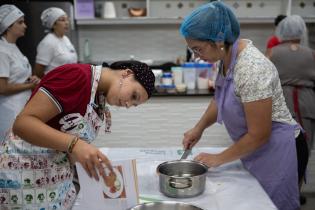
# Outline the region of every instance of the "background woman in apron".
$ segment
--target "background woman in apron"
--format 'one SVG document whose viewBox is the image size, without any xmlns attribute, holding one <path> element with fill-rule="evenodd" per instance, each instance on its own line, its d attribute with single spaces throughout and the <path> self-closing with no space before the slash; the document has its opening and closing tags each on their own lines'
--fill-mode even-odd
<svg viewBox="0 0 315 210">
<path fill-rule="evenodd" d="M 0 7 L 0 141 L 4 138 L 5 134 L 11 126 L 15 118 L 22 109 L 29 98 L 31 94 L 31 89 L 35 88 L 40 79 L 35 76 L 31 76 L 32 72 L 28 59 L 21 53 L 15 42 L 24 35 L 27 27 L 24 21 L 24 13 L 19 10 L 16 6 L 7 4 Z"/>
<path fill-rule="evenodd" d="M 65 64 L 78 63 L 78 57 L 75 49 L 68 37 L 66 36 L 66 32 L 68 31 L 70 26 L 68 17 L 66 13 L 62 9 L 55 7 L 50 7 L 43 11 L 41 15 L 41 19 L 43 26 L 49 29 L 49 33 L 41 40 L 37 47 L 37 52 L 35 64 L 34 68 L 34 72 L 37 76 L 42 77 L 50 71 L 55 68 Z"/>
<path fill-rule="evenodd" d="M 282 38 L 283 41 L 275 48 L 271 55 L 271 60 L 277 68 L 281 82 L 285 99 L 288 107 L 295 120 L 298 121 L 306 132 L 306 139 L 308 144 L 309 154 L 313 147 L 315 135 L 315 110 L 314 106 L 315 102 L 315 51 L 308 47 L 308 37 L 306 25 L 303 19 L 297 15 L 292 15 L 282 20 L 278 27 L 277 32 L 278 36 Z M 306 202 L 305 197 L 301 197 L 301 203 Z"/>
<path fill-rule="evenodd" d="M 281 44 L 274 48 L 276 50 L 272 52 L 271 59 L 278 71 L 287 105 L 294 118 L 302 125 L 306 132 L 308 145 L 310 151 L 313 147 L 315 131 L 315 110 L 314 106 L 315 102 L 315 93 L 314 89 L 315 85 L 315 50 L 308 48 L 307 37 L 307 29 L 304 21 L 299 15 L 292 15 L 285 19 L 279 25 L 277 29 L 277 35 L 283 39 Z"/>
<path fill-rule="evenodd" d="M 199 140 L 204 130 L 216 122 L 224 124 L 234 144 L 219 154 L 212 154 L 202 153 L 196 156 L 194 160 L 201 161 L 211 168 L 234 160 L 241 159 L 245 167 L 259 182 L 277 207 L 281 210 L 299 210 L 298 167 L 298 159 L 296 141 L 302 142 L 297 146 L 307 148 L 300 126 L 294 121 L 286 105 L 277 71 L 273 64 L 255 47 L 250 40 L 239 39 L 240 29 L 239 24 L 235 16 L 227 6 L 220 2 L 212 2 L 198 8 L 185 18 L 180 28 L 181 34 L 185 37 L 188 47 L 201 59 L 213 63 L 221 60 L 220 68 L 215 87 L 215 97 L 211 102 L 208 108 L 196 125 L 184 134 L 183 144 L 185 148 L 192 148 Z M 305 171 L 306 161 L 303 165 L 299 165 Z"/>
<path fill-rule="evenodd" d="M 104 120 L 106 122 L 105 131 L 109 132 L 109 128 L 111 123 L 109 111 L 105 103 L 115 106 L 125 107 L 138 106 L 149 99 L 154 89 L 154 75 L 146 64 L 135 61 L 123 61 L 114 63 L 108 68 L 102 68 L 102 66 L 94 66 L 86 64 L 69 64 L 56 68 L 44 77 L 34 91 L 29 102 L 18 116 L 13 127 L 13 132 L 4 141 L 0 141 L 0 183 L 1 209 L 12 209 L 18 207 L 25 209 L 71 209 L 76 196 L 76 192 L 73 182 L 73 172 L 70 161 L 80 163 L 91 177 L 99 180 L 98 171 L 101 176 L 105 176 L 103 167 L 106 166 L 112 169 L 109 161 L 105 155 L 101 153 L 99 149 L 89 143 L 95 139 Z"/>
</svg>

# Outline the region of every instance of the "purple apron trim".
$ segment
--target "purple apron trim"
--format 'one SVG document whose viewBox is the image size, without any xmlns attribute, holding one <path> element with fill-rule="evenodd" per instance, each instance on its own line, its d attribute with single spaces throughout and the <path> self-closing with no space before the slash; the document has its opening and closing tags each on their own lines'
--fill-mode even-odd
<svg viewBox="0 0 315 210">
<path fill-rule="evenodd" d="M 222 92 L 223 91 L 224 92 L 227 90 L 224 87 L 225 80 L 229 80 L 233 79 L 233 70 L 236 63 L 237 54 L 238 48 L 239 39 L 237 39 L 235 43 L 233 45 L 232 50 L 231 61 L 229 65 L 227 75 L 225 79 L 222 75 L 223 73 L 223 68 L 220 68 L 223 67 L 223 63 L 221 60 L 220 66 L 219 75 L 221 75 L 222 76 L 218 76 L 215 83 L 216 85 L 216 91 L 217 93 L 217 88 L 219 89 L 223 88 Z M 225 98 L 225 93 L 221 94 L 215 94 L 215 99 L 217 103 L 221 103 L 217 105 L 219 106 L 217 107 L 221 107 L 224 102 Z M 222 124 L 222 116 L 220 112 L 218 112 L 217 122 L 221 124 Z"/>
<path fill-rule="evenodd" d="M 251 154 L 241 159 L 245 167 L 259 182 L 279 210 L 295 210 L 299 208 L 299 198 L 297 160 L 295 138 L 295 129 L 300 128 L 300 125 L 293 125 L 277 122 L 272 122 L 272 131 L 268 142 L 260 148 Z M 239 98 L 235 94 L 235 90 L 233 74 L 236 61 L 236 55 L 233 56 L 233 52 L 237 46 L 237 42 L 233 45 L 232 56 L 232 61 L 227 75 L 224 79 L 223 74 L 219 74 L 216 83 L 215 99 L 218 107 L 218 114 L 217 123 L 224 123 L 224 124 L 230 136 L 235 143 L 248 132 L 243 105 Z"/>
</svg>

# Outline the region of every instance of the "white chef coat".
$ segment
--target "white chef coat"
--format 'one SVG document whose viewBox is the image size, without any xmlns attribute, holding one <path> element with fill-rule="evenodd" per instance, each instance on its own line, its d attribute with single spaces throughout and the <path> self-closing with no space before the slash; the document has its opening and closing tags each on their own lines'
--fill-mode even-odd
<svg viewBox="0 0 315 210">
<path fill-rule="evenodd" d="M 8 83 L 23 83 L 31 76 L 32 72 L 31 67 L 27 58 L 25 57 L 14 43 L 8 43 L 6 39 L 3 36 L 0 40 L 0 77 L 8 78 Z M 23 108 L 25 104 L 29 98 L 31 94 L 31 90 L 27 90 L 11 95 L 0 95 L 0 140 L 2 140 L 6 132 L 12 125 L 15 118 Z"/>
<path fill-rule="evenodd" d="M 76 51 L 74 47 L 67 36 L 64 35 L 62 38 L 57 37 L 54 33 L 48 33 L 41 41 L 37 46 L 37 50 L 36 63 L 41 64 L 46 66 L 44 74 L 45 73 L 46 74 L 51 70 L 57 67 L 65 64 L 76 63 L 77 63 L 78 59 Z"/>
</svg>

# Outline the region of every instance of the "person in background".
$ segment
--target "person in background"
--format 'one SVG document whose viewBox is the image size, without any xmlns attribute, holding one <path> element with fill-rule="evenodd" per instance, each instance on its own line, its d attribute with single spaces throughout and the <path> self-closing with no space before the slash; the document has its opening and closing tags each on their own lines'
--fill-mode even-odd
<svg viewBox="0 0 315 210">
<path fill-rule="evenodd" d="M 271 61 L 267 58 L 253 45 L 252 41 L 239 38 L 240 32 L 239 22 L 229 7 L 221 2 L 211 2 L 196 9 L 181 23 L 180 32 L 184 37 L 189 48 L 202 59 L 212 63 L 221 61 L 215 85 L 215 96 L 201 118 L 193 128 L 184 133 L 183 144 L 184 149 L 192 148 L 200 139 L 205 129 L 217 122 L 224 125 L 234 143 L 219 154 L 200 153 L 193 159 L 203 163 L 210 167 L 216 167 L 235 160 L 240 159 L 245 167 L 258 181 L 279 210 L 296 210 L 300 208 L 298 181 L 304 174 L 308 158 L 296 152 L 302 150 L 307 150 L 307 146 L 300 127 L 292 117 L 286 105 L 277 71 Z M 297 171 L 301 172 L 299 177 Z"/>
<path fill-rule="evenodd" d="M 43 77 L 40 83 L 33 92 L 31 98 L 17 118 L 13 126 L 13 133 L 0 144 L 1 157 L 0 161 L 1 179 L 10 180 L 18 185 L 12 186 L 6 186 L 5 196 L 11 196 L 10 192 L 18 192 L 24 188 L 25 180 L 29 180 L 27 190 L 41 192 L 47 196 L 53 191 L 56 195 L 49 201 L 45 198 L 41 208 L 54 209 L 71 209 L 76 196 L 76 192 L 73 182 L 73 171 L 70 166 L 75 162 L 79 162 L 90 176 L 99 181 L 98 173 L 105 178 L 104 169 L 105 164 L 112 172 L 112 167 L 106 156 L 99 151 L 99 149 L 89 143 L 95 139 L 101 126 L 105 120 L 105 131 L 109 132 L 111 121 L 110 113 L 106 103 L 115 106 L 128 108 L 142 104 L 150 98 L 154 90 L 155 75 L 146 64 L 136 61 L 120 61 L 112 64 L 108 67 L 96 66 L 85 64 L 67 64 L 59 67 Z M 12 174 L 23 174 L 20 176 L 12 176 Z M 31 205 L 24 205 L 23 208 L 31 207 Z M 31 158 L 36 156 L 35 161 Z"/>
<path fill-rule="evenodd" d="M 275 35 L 273 35 L 268 39 L 267 43 L 265 55 L 269 58 L 271 54 L 272 50 L 273 47 L 278 45 L 280 42 L 279 38 Z M 275 28 L 277 28 L 278 24 L 284 19 L 286 18 L 286 15 L 283 15 L 281 14 L 279 15 L 275 18 L 274 23 Z"/>
<path fill-rule="evenodd" d="M 41 78 L 45 74 L 46 74 L 53 69 L 64 64 L 77 63 L 78 59 L 76 51 L 74 47 L 69 39 L 65 34 L 69 29 L 69 20 L 67 15 L 62 9 L 54 7 L 50 7 L 42 12 L 41 19 L 43 26 L 51 30 L 40 42 L 37 47 L 37 52 L 35 64 L 34 69 L 34 73 Z"/>
<path fill-rule="evenodd" d="M 309 152 L 313 147 L 315 135 L 315 90 L 314 92 L 315 84 L 315 51 L 307 46 L 307 28 L 303 19 L 298 15 L 291 15 L 286 18 L 279 24 L 276 32 L 278 37 L 283 41 L 273 49 L 270 59 L 277 68 L 287 105 L 292 115 L 302 126 L 306 132 L 306 137 L 308 144 Z"/>
<path fill-rule="evenodd" d="M 32 71 L 28 60 L 20 51 L 16 44 L 17 39 L 24 36 L 27 27 L 24 21 L 24 13 L 14 5 L 5 4 L 0 7 L 0 37 L 1 35 L 0 44 L 0 141 L 4 138 L 6 133 L 12 124 L 15 118 L 22 109 L 29 98 L 31 94 L 31 89 L 35 88 L 36 84 L 39 82 L 39 78 L 35 76 L 32 76 Z"/>
</svg>

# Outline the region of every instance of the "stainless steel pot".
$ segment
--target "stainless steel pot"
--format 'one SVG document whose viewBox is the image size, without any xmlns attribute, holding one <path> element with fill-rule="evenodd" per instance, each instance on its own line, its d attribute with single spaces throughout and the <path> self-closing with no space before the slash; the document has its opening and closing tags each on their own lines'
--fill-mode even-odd
<svg viewBox="0 0 315 210">
<path fill-rule="evenodd" d="M 190 160 L 176 160 L 172 161 L 165 162 L 161 164 L 157 167 L 157 171 L 159 175 L 159 188 L 162 193 L 169 197 L 180 198 L 187 198 L 196 196 L 204 192 L 206 181 L 206 174 L 208 170 L 208 167 L 202 163 Z"/>
<path fill-rule="evenodd" d="M 188 204 L 180 202 L 168 201 L 162 201 L 160 202 L 153 202 L 141 204 L 136 206 L 129 209 L 127 210 L 204 210 L 200 208 L 193 205 Z"/>
</svg>

